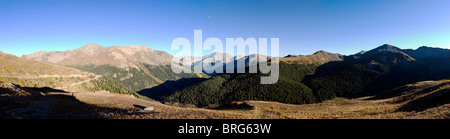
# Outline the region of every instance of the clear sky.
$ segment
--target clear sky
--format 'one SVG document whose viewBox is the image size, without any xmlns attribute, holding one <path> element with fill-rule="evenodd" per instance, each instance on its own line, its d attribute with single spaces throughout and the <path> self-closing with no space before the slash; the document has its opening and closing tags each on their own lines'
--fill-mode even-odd
<svg viewBox="0 0 450 139">
<path fill-rule="evenodd" d="M 344 54 L 352 54 L 364 50 L 368 50 L 384 44 L 391 44 L 403 48 L 417 48 L 424 45 L 429 46 L 450 48 L 450 0 L 291 0 L 202 0 L 198 1 L 192 0 L 179 1 L 174 0 L 40 0 L 0 0 L 0 51 L 20 56 L 41 50 L 48 51 L 63 51 L 69 49 L 74 49 L 90 43 L 96 43 L 103 46 L 124 45 L 144 45 L 157 50 L 161 50 L 174 54 L 170 49 L 171 41 L 178 37 L 186 37 L 193 43 L 193 29 L 203 29 L 203 39 L 210 37 L 216 37 L 225 42 L 225 38 L 229 37 L 234 38 L 241 37 L 270 38 L 275 37 L 280 38 L 280 56 L 291 54 L 311 54 L 319 50 L 324 50 Z"/>
</svg>

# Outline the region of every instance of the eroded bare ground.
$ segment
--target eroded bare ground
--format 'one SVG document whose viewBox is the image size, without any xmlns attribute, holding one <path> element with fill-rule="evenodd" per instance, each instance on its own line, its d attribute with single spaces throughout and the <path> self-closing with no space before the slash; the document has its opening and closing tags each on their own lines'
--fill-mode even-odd
<svg viewBox="0 0 450 139">
<path fill-rule="evenodd" d="M 128 113 L 110 113 L 104 116 L 107 118 L 119 118 L 144 119 L 148 118 L 153 119 L 193 119 L 209 119 L 214 118 L 225 119 L 227 118 L 238 119 L 333 119 L 337 118 L 342 119 L 408 119 L 410 118 L 419 119 L 423 118 L 430 119 L 446 119 L 450 118 L 450 106 L 449 102 L 450 98 L 450 81 L 434 81 L 432 82 L 422 82 L 398 88 L 386 93 L 379 98 L 371 98 L 371 97 L 352 99 L 338 98 L 320 103 L 303 105 L 299 105 L 285 104 L 276 102 L 254 101 L 248 101 L 237 103 L 235 105 L 247 105 L 254 108 L 248 109 L 222 109 L 184 108 L 166 105 L 156 102 L 152 102 L 135 98 L 127 95 L 112 94 L 107 92 L 83 93 L 75 93 L 76 98 L 85 103 L 105 107 L 125 109 Z M 139 112 L 140 107 L 148 107 L 150 106 L 154 107 L 155 111 L 143 112 Z"/>
</svg>

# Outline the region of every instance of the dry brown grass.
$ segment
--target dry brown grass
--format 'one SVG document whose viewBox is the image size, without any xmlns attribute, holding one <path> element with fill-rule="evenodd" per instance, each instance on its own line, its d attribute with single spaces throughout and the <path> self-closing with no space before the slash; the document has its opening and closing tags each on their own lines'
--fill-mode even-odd
<svg viewBox="0 0 450 139">
<path fill-rule="evenodd" d="M 47 63 L 38 62 L 31 60 L 20 58 L 16 56 L 0 52 L 0 76 L 27 76 L 48 75 L 60 75 L 81 74 L 88 74 L 79 70 L 62 66 L 58 65 L 55 65 Z"/>
<path fill-rule="evenodd" d="M 254 107 L 251 109 L 212 109 L 185 107 L 178 107 L 182 105 L 167 105 L 156 102 L 152 102 L 134 98 L 131 96 L 107 93 L 103 92 L 91 93 L 76 93 L 76 98 L 83 102 L 90 104 L 94 104 L 103 107 L 119 108 L 131 111 L 136 108 L 132 105 L 140 105 L 146 107 L 151 106 L 155 107 L 155 111 L 145 113 L 119 114 L 111 114 L 107 118 L 158 119 L 249 119 L 412 119 L 431 119 L 450 118 L 450 104 L 445 104 L 420 110 L 406 111 L 399 109 L 409 105 L 414 101 L 439 91 L 450 87 L 441 84 L 446 81 L 430 81 L 412 84 L 398 96 L 387 98 L 374 100 L 370 100 L 369 97 L 353 99 L 341 98 L 337 98 L 320 103 L 303 105 L 299 105 L 285 104 L 276 102 L 258 101 L 235 102 L 234 104 L 246 104 Z M 423 93 L 423 91 L 440 85 L 439 89 L 430 89 L 433 91 Z M 409 97 L 410 100 L 398 102 L 397 100 L 403 97 Z M 422 92 L 422 95 L 412 95 Z"/>
<path fill-rule="evenodd" d="M 353 99 L 338 98 L 315 104 L 301 105 L 291 105 L 272 102 L 269 103 L 265 102 L 248 102 L 263 109 L 275 107 L 275 109 L 270 110 L 279 113 L 281 113 L 289 118 L 303 118 L 314 119 L 318 118 L 335 119 L 333 118 L 344 119 L 410 119 L 408 118 L 420 119 L 450 118 L 450 101 L 449 97 L 450 89 L 450 81 L 426 81 L 412 84 L 397 88 L 380 95 L 381 97 L 369 97 Z"/>
<path fill-rule="evenodd" d="M 165 105 L 158 102 L 147 101 L 142 99 L 134 98 L 133 96 L 127 95 L 109 93 L 105 91 L 99 91 L 101 92 L 79 93 L 74 93 L 74 96 L 82 102 L 89 104 L 93 104 L 102 107 L 118 108 L 127 110 L 127 113 L 111 113 L 106 116 L 107 118 L 122 119 L 217 119 L 252 118 L 250 113 L 240 113 L 232 111 L 226 111 L 214 110 L 198 108 L 184 108 L 173 106 Z M 135 105 L 146 107 L 152 106 L 156 110 L 149 112 L 137 112 L 140 110 Z"/>
<path fill-rule="evenodd" d="M 34 78 L 30 78 L 10 77 L 0 77 L 0 81 L 6 82 L 9 83 L 13 83 L 19 85 L 23 87 L 48 87 L 58 89 L 65 88 L 76 84 L 84 81 L 88 81 L 91 79 L 90 78 L 86 76 L 86 77 L 57 77 L 37 78 L 39 77 Z"/>
<path fill-rule="evenodd" d="M 257 116 L 260 118 L 281 118 L 304 119 L 412 119 L 433 119 L 450 118 L 450 104 L 448 98 L 448 93 L 450 93 L 450 81 L 426 81 L 408 85 L 400 91 L 394 89 L 392 92 L 385 92 L 385 94 L 392 97 L 380 99 L 369 99 L 373 97 L 359 98 L 355 99 L 337 98 L 320 103 L 303 105 L 293 105 L 274 102 L 250 101 L 246 102 L 256 107 L 259 112 Z"/>
<path fill-rule="evenodd" d="M 130 95 L 116 94 L 104 91 L 83 93 L 47 93 L 44 97 L 51 100 L 51 102 L 58 106 L 57 112 L 66 114 L 67 115 L 57 117 L 71 118 L 67 113 L 76 113 L 98 118 L 125 119 L 446 119 L 450 118 L 450 104 L 448 100 L 450 87 L 450 81 L 434 81 L 430 82 L 422 82 L 408 85 L 385 93 L 385 98 L 379 98 L 369 97 L 353 99 L 341 98 L 337 98 L 320 103 L 303 105 L 294 105 L 275 102 L 259 101 L 253 101 L 235 102 L 226 107 L 212 108 L 196 108 L 173 104 L 168 105 L 136 98 Z M 156 108 L 152 111 L 142 112 L 141 109 L 150 106 Z M 77 114 L 73 116 L 77 119 Z"/>
</svg>

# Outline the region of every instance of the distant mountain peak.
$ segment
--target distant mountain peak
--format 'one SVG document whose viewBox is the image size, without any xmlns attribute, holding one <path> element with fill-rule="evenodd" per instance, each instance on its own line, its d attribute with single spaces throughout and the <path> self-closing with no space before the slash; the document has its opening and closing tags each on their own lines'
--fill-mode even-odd
<svg viewBox="0 0 450 139">
<path fill-rule="evenodd" d="M 363 50 L 359 52 L 354 55 L 362 55 L 366 53 L 366 52 L 368 52 Z"/>
<path fill-rule="evenodd" d="M 383 51 L 397 51 L 401 50 L 401 49 L 393 45 L 388 44 L 384 44 L 380 46 L 374 49 L 374 50 Z"/>
<path fill-rule="evenodd" d="M 426 46 L 422 46 L 417 49 L 426 48 L 432 48 L 427 46 Z"/>
<path fill-rule="evenodd" d="M 304 55 L 300 56 L 296 55 L 289 55 L 280 59 L 280 61 L 282 61 L 291 64 L 289 63 L 302 64 L 323 64 L 332 61 L 341 61 L 343 60 L 343 56 L 339 54 L 335 53 L 331 53 L 323 50 L 320 50 L 311 55 Z"/>
<path fill-rule="evenodd" d="M 332 53 L 322 50 L 320 50 L 316 52 L 312 55 L 321 54 L 332 54 Z"/>
<path fill-rule="evenodd" d="M 47 53 L 47 51 L 40 50 L 35 53 Z"/>
<path fill-rule="evenodd" d="M 205 57 L 217 55 L 223 55 L 225 53 L 217 52 L 212 52 L 212 53 L 205 55 Z"/>
<path fill-rule="evenodd" d="M 379 47 L 396 47 L 394 45 L 388 44 L 384 44 Z"/>
<path fill-rule="evenodd" d="M 416 49 L 416 50 L 420 51 L 425 50 L 437 50 L 444 51 L 448 51 L 448 49 L 438 48 L 436 47 L 422 46 Z"/>
<path fill-rule="evenodd" d="M 322 53 L 326 52 L 324 50 L 320 50 L 314 53 L 315 54 Z"/>
<path fill-rule="evenodd" d="M 203 59 L 212 58 L 217 58 L 220 54 L 224 59 L 228 57 L 232 57 L 232 56 L 226 53 L 216 52 L 214 52 L 209 54 L 204 56 L 203 55 Z"/>
<path fill-rule="evenodd" d="M 297 57 L 299 55 L 290 54 L 286 56 L 285 57 L 285 58 L 290 57 Z"/>
<path fill-rule="evenodd" d="M 48 52 L 40 50 L 32 54 L 37 55 L 45 55 L 47 52 L 48 54 Z"/>
<path fill-rule="evenodd" d="M 25 58 L 42 62 L 73 66 L 73 65 L 80 66 L 93 64 L 94 65 L 110 65 L 115 66 L 121 68 L 137 68 L 142 63 L 152 65 L 169 64 L 173 56 L 165 52 L 154 50 L 148 47 L 140 45 L 132 45 L 118 46 L 104 47 L 95 43 L 91 43 L 83 46 L 77 49 L 59 52 L 49 52 L 41 53 L 37 52 L 32 54 L 21 56 Z"/>
<path fill-rule="evenodd" d="M 360 56 L 364 56 L 364 57 L 377 55 L 379 53 L 384 51 L 395 52 L 400 52 L 403 50 L 393 45 L 388 44 L 384 44 L 376 48 L 371 50 L 364 53 L 359 53 Z"/>
<path fill-rule="evenodd" d="M 90 43 L 92 44 L 88 44 L 81 47 L 79 48 L 95 48 L 104 47 L 100 45 L 95 43 Z"/>
<path fill-rule="evenodd" d="M 141 45 L 125 45 L 121 47 L 124 48 L 135 49 L 140 50 L 154 50 L 149 47 Z"/>
<path fill-rule="evenodd" d="M 90 43 L 92 44 L 85 45 L 79 48 L 75 49 L 74 50 L 74 51 L 83 52 L 83 53 L 92 55 L 94 54 L 100 49 L 104 48 L 104 47 L 95 43 Z"/>
</svg>

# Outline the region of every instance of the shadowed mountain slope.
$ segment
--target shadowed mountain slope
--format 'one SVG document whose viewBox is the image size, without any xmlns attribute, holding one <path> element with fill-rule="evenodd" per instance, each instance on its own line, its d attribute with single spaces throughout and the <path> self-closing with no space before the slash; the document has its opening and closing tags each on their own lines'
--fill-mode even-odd
<svg viewBox="0 0 450 139">
<path fill-rule="evenodd" d="M 407 54 L 412 52 L 419 53 L 426 49 L 422 48 L 415 50 L 403 50 L 394 46 L 386 44 L 369 51 L 357 55 L 345 56 L 320 51 L 312 55 L 306 56 L 296 56 L 294 55 L 280 59 L 280 77 L 277 83 L 270 85 L 261 85 L 259 81 L 262 74 L 218 74 L 207 80 L 191 85 L 183 86 L 183 88 L 165 95 L 159 95 L 156 99 L 161 101 L 194 104 L 200 106 L 207 106 L 211 104 L 225 104 L 233 101 L 250 100 L 254 100 L 275 101 L 287 103 L 300 104 L 319 102 L 337 97 L 360 97 L 370 95 L 375 95 L 381 92 L 392 89 L 399 86 L 420 81 L 429 80 L 436 80 L 450 77 L 450 71 L 445 60 L 450 60 L 438 51 L 433 52 L 426 57 L 417 59 Z M 430 62 L 425 61 L 435 56 L 439 57 Z M 152 92 L 148 92 L 144 94 L 151 96 Z"/>
</svg>

